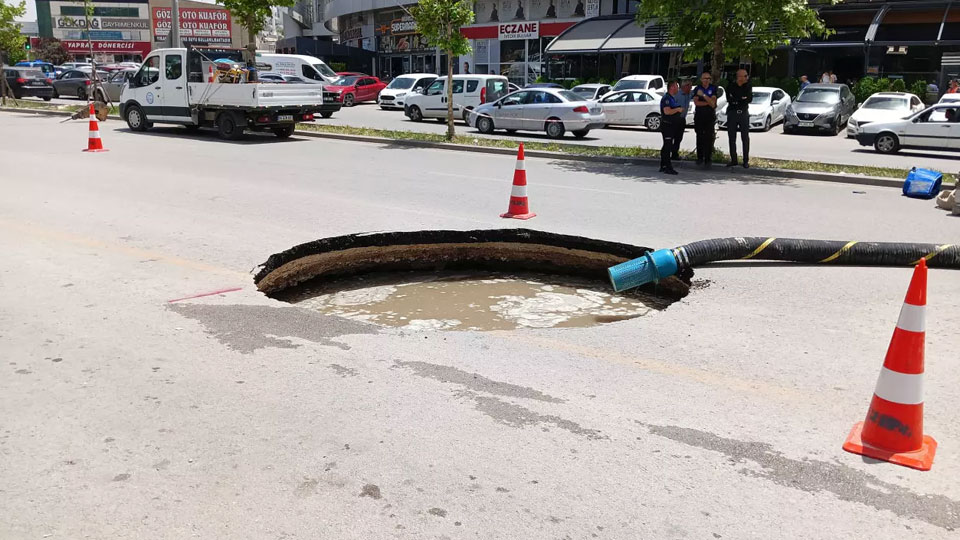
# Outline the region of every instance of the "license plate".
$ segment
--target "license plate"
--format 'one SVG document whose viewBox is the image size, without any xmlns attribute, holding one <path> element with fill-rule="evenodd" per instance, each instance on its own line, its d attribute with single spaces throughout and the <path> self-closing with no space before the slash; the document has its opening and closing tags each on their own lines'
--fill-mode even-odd
<svg viewBox="0 0 960 540">
<path fill-rule="evenodd" d="M 593 108 L 595 109 L 591 109 L 591 113 L 594 114 L 599 114 L 601 111 L 601 109 L 597 108 Z"/>
<path fill-rule="evenodd" d="M 812 121 L 800 121 L 799 123 L 799 127 L 812 127 L 814 126 L 814 122 Z"/>
<path fill-rule="evenodd" d="M 295 120 L 294 119 L 293 115 L 278 115 L 278 117 L 277 118 L 279 122 L 292 122 Z"/>
<path fill-rule="evenodd" d="M 334 100 L 334 98 L 332 97 L 324 97 L 323 101 L 326 102 L 333 102 Z"/>
</svg>

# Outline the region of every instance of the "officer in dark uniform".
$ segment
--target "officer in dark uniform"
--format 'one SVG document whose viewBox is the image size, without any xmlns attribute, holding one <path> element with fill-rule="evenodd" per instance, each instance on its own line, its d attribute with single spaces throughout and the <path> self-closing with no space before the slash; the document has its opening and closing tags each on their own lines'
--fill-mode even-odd
<svg viewBox="0 0 960 540">
<path fill-rule="evenodd" d="M 660 172 L 673 175 L 679 174 L 672 168 L 671 155 L 674 149 L 674 139 L 682 128 L 685 121 L 683 117 L 683 109 L 677 98 L 679 87 L 677 81 L 671 81 L 668 86 L 668 93 L 664 95 L 660 102 L 661 122 L 661 132 L 663 143 L 661 150 Z"/>
<path fill-rule="evenodd" d="M 736 138 L 738 131 L 741 136 L 743 160 L 743 168 L 749 168 L 749 130 L 750 126 L 749 113 L 749 105 L 752 100 L 752 86 L 748 81 L 748 75 L 745 69 L 739 69 L 736 74 L 736 83 L 732 85 L 727 92 L 728 103 L 727 108 L 727 125 L 729 145 L 730 163 L 726 166 L 731 167 L 738 165 L 736 142 Z"/>
<path fill-rule="evenodd" d="M 717 88 L 712 83 L 712 75 L 708 72 L 703 72 L 700 79 L 701 83 L 693 92 L 693 102 L 695 107 L 694 124 L 696 136 L 697 164 L 708 166 L 712 165 L 712 157 L 716 133 L 715 129 L 717 98 Z"/>
</svg>

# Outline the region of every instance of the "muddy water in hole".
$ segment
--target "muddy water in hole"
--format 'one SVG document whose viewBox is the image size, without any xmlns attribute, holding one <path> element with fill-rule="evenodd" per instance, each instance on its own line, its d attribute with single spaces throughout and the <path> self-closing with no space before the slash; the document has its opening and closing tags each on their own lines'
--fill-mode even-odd
<svg viewBox="0 0 960 540">
<path fill-rule="evenodd" d="M 429 330 L 505 330 L 519 328 L 584 327 L 634 318 L 663 307 L 662 301 L 642 295 L 617 295 L 597 282 L 556 276 L 485 274 L 392 273 L 367 276 L 332 282 L 307 283 L 285 293 L 277 298 L 318 312 L 387 326 Z"/>
</svg>

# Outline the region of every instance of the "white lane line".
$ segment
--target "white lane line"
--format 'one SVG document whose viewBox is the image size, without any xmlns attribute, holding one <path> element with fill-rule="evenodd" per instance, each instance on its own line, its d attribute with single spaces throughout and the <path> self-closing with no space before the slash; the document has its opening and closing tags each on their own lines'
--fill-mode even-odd
<svg viewBox="0 0 960 540">
<path fill-rule="evenodd" d="M 528 179 L 528 187 L 544 187 L 582 191 L 603 193 L 621 195 L 634 195 L 628 192 L 607 190 L 550 184 L 546 184 L 538 182 L 530 182 Z M 432 175 L 474 180 L 481 180 L 500 183 L 512 182 L 512 178 L 505 179 L 507 180 L 451 173 L 447 173 L 431 171 L 426 171 Z"/>
</svg>

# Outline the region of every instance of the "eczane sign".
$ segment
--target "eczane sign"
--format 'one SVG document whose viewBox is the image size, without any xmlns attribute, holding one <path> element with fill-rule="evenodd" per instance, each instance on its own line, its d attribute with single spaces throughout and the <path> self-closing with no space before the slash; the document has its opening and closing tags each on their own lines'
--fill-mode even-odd
<svg viewBox="0 0 960 540">
<path fill-rule="evenodd" d="M 499 24 L 498 31 L 498 36 L 500 40 L 529 39 L 534 39 L 539 37 L 539 21 L 527 22 L 505 23 Z"/>
</svg>

